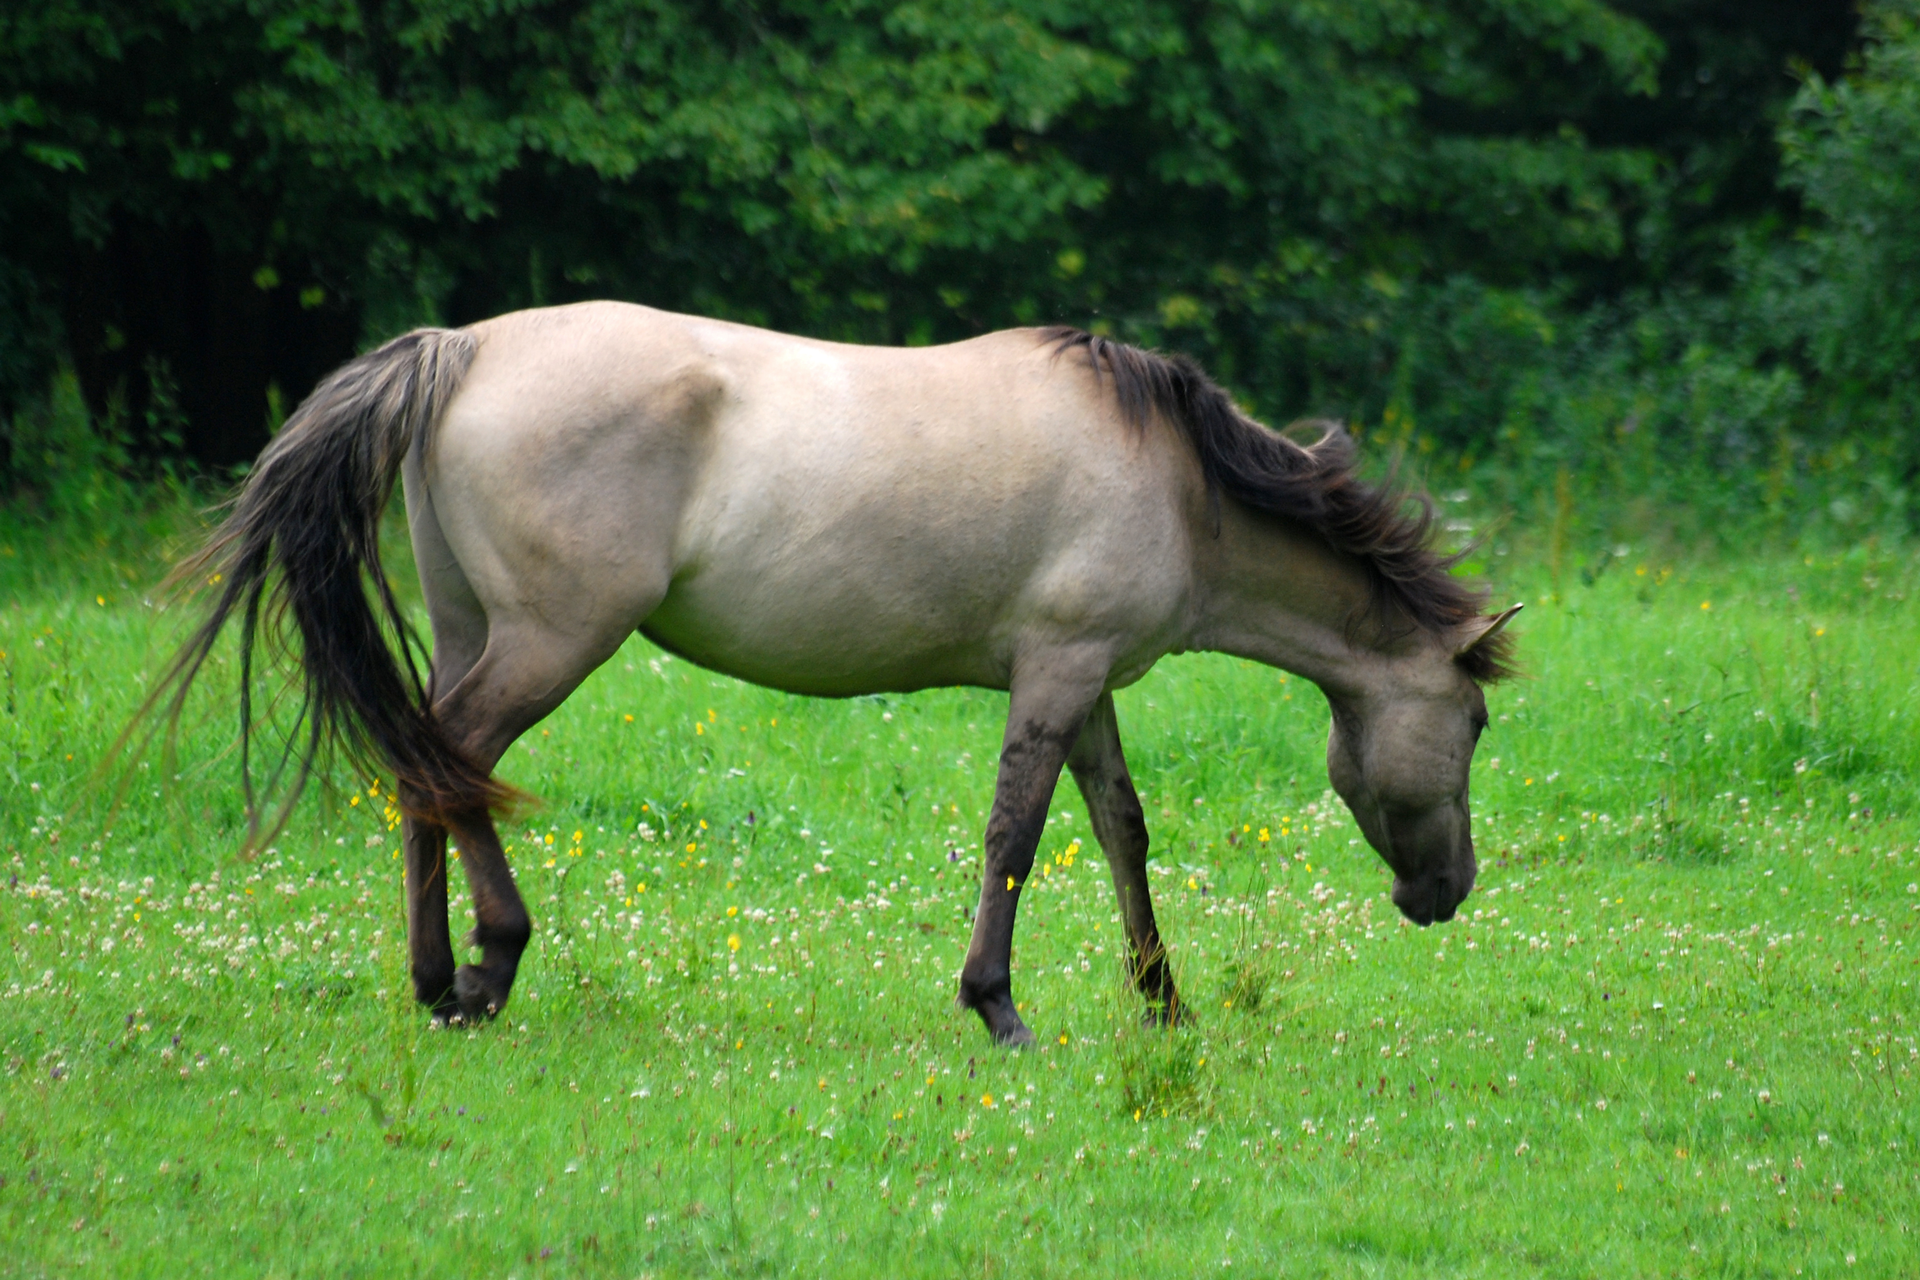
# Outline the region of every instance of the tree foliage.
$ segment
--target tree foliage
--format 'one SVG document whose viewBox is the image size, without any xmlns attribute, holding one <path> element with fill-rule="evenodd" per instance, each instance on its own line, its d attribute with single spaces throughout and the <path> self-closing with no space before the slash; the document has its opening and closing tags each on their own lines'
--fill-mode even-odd
<svg viewBox="0 0 1920 1280">
<path fill-rule="evenodd" d="M 1792 124 L 1786 131 L 1789 180 L 1819 216 L 1800 259 L 1798 334 L 1806 344 L 1813 367 L 1828 377 L 1841 407 L 1848 413 L 1884 416 L 1884 425 L 1912 442 L 1920 432 L 1914 405 L 1920 392 L 1920 4 L 1901 0 L 1879 5 L 1870 12 L 1870 40 L 1853 74 L 1837 81 L 1814 76 L 1796 102 Z M 1920 443 L 1910 453 L 1920 460 Z"/>
<path fill-rule="evenodd" d="M 1709 0 L 1113 0 L 1097 9 L 1043 0 L 69 0 L 17 1 L 0 14 L 0 412 L 43 388 L 53 365 L 70 360 L 92 403 L 152 452 L 174 431 L 205 462 L 242 460 L 319 373 L 359 346 L 420 322 L 463 322 L 512 307 L 607 295 L 850 339 L 920 344 L 1014 323 L 1063 320 L 1194 351 L 1267 413 L 1379 413 L 1433 384 L 1434 418 L 1468 439 L 1512 370 L 1438 378 L 1455 316 L 1504 316 L 1518 359 L 1559 307 L 1709 279 L 1737 227 L 1794 213 L 1767 169 L 1795 55 L 1838 74 L 1853 22 L 1843 3 L 1744 6 L 1744 18 Z"/>
</svg>

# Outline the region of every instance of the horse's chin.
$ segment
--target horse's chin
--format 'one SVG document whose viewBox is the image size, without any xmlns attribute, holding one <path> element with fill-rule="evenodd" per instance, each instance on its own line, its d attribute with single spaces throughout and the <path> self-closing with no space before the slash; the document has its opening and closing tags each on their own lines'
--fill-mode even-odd
<svg viewBox="0 0 1920 1280">
<path fill-rule="evenodd" d="M 1451 870 L 1429 872 L 1411 879 L 1395 877 L 1391 895 L 1394 903 L 1411 922 L 1422 927 L 1451 920 L 1455 915 L 1459 905 L 1473 889 L 1474 871 L 1469 867 L 1463 875 Z"/>
</svg>

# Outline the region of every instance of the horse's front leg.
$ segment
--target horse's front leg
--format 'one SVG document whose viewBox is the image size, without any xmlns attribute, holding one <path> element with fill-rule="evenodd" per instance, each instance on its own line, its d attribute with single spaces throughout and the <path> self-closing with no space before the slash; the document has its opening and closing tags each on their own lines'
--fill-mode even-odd
<svg viewBox="0 0 1920 1280">
<path fill-rule="evenodd" d="M 429 1007 L 437 1019 L 446 1019 L 455 1010 L 455 961 L 450 942 L 446 853 L 448 834 L 445 828 L 408 815 L 403 821 L 402 835 L 410 967 L 416 1001 Z"/>
<path fill-rule="evenodd" d="M 1067 763 L 1088 807 L 1089 821 L 1107 859 L 1131 947 L 1131 975 L 1138 990 L 1150 1002 L 1155 1018 L 1167 1022 L 1183 1022 L 1189 1017 L 1178 996 L 1165 949 L 1157 929 L 1146 871 L 1149 840 L 1141 805 L 1124 760 L 1112 694 L 1104 694 L 1091 712 Z"/>
<path fill-rule="evenodd" d="M 1105 662 L 1074 654 L 1055 654 L 1047 659 L 1022 663 L 1015 671 L 993 806 L 986 831 L 983 882 L 972 938 L 960 978 L 958 1003 L 977 1012 L 998 1044 L 1015 1046 L 1031 1043 L 1034 1037 L 1019 1017 L 1010 982 L 1011 946 L 1020 893 L 1030 873 L 1049 803 L 1062 767 L 1103 684 L 1107 670 Z"/>
</svg>

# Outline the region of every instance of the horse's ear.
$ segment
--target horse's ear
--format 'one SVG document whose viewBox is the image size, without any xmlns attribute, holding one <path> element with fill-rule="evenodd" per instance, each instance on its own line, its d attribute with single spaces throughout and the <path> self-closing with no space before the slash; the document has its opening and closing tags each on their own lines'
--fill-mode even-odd
<svg viewBox="0 0 1920 1280">
<path fill-rule="evenodd" d="M 1496 615 L 1482 616 L 1462 628 L 1454 655 L 1456 659 L 1466 655 L 1498 634 L 1524 607 L 1524 602 L 1514 604 Z"/>
</svg>

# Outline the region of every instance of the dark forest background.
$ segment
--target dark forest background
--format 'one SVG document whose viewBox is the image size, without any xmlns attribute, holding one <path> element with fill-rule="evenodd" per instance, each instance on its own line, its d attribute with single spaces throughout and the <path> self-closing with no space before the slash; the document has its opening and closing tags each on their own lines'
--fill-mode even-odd
<svg viewBox="0 0 1920 1280">
<path fill-rule="evenodd" d="M 1920 33 L 1914 0 L 1308 0 L 892 3 L 878 0 L 5 0 L 0 12 L 0 482 L 20 509 L 97 504 L 103 476 L 216 471 L 247 461 L 320 374 L 355 352 L 418 323 L 461 323 L 519 307 L 611 296 L 846 340 L 927 344 L 1014 324 L 1063 321 L 1197 356 L 1268 421 L 1331 413 L 1420 463 L 1518 505 L 1606 489 L 1621 522 L 1662 519 L 1683 508 L 1708 532 L 1754 512 L 1816 519 L 1843 533 L 1908 529 L 1920 456 Z"/>
</svg>

